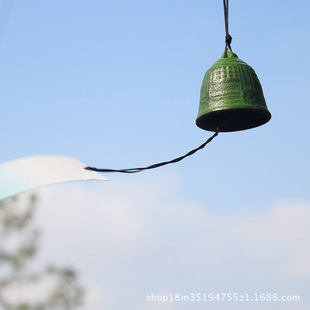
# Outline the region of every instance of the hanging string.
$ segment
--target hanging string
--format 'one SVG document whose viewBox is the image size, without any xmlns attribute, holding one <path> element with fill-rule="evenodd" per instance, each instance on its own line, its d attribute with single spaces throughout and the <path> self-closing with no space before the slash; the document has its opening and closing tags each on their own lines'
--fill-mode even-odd
<svg viewBox="0 0 310 310">
<path fill-rule="evenodd" d="M 172 160 L 151 165 L 146 167 L 140 168 L 133 168 L 116 170 L 114 169 L 100 169 L 93 167 L 85 167 L 86 170 L 90 170 L 98 172 L 103 172 L 108 173 L 112 172 L 127 173 L 136 173 L 141 171 L 146 170 L 157 168 L 168 164 L 176 163 L 182 160 L 187 157 L 192 155 L 198 151 L 198 150 L 202 149 L 215 138 L 218 134 L 218 129 L 207 141 L 195 149 L 182 156 Z"/>
<path fill-rule="evenodd" d="M 225 37 L 225 44 L 226 42 L 225 49 L 225 57 L 227 57 L 227 50 L 228 48 L 231 49 L 231 44 L 232 38 L 229 33 L 228 22 L 228 0 L 223 0 L 224 11 L 225 27 L 226 36 Z"/>
<path fill-rule="evenodd" d="M 159 163 L 155 164 L 145 167 L 138 168 L 120 169 L 111 169 L 91 167 L 86 167 L 83 169 L 99 172 L 109 173 L 113 172 L 124 173 L 136 173 L 145 170 L 154 169 L 166 165 L 179 162 L 185 158 L 190 156 L 197 152 L 197 151 L 202 149 L 209 143 L 218 135 L 219 129 L 219 127 L 216 132 L 204 143 L 186 154 L 182 156 L 169 161 Z M 227 48 L 231 49 L 231 44 L 232 38 L 229 34 L 228 23 L 228 0 L 223 0 L 224 7 L 225 27 L 226 34 L 225 41 L 226 44 L 225 49 L 225 57 L 227 57 Z"/>
</svg>

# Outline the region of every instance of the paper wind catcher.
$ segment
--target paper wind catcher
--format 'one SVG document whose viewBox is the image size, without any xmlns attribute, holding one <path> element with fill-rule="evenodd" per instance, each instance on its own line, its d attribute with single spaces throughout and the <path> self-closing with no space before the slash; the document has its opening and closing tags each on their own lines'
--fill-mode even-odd
<svg viewBox="0 0 310 310">
<path fill-rule="evenodd" d="M 73 181 L 96 180 L 100 180 L 104 181 L 109 179 L 96 172 L 84 169 L 85 165 L 73 157 L 59 156 L 33 156 L 10 161 L 0 164 L 0 200 L 13 196 L 26 191 L 53 184 Z"/>
</svg>

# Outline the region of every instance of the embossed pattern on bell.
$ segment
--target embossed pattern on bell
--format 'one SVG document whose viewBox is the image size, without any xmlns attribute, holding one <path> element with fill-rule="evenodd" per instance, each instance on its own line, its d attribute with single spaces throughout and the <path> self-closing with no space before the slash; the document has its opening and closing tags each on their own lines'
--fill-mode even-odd
<svg viewBox="0 0 310 310">
<path fill-rule="evenodd" d="M 197 126 L 206 130 L 217 131 L 234 131 L 247 129 L 259 126 L 269 121 L 271 115 L 267 108 L 261 85 L 255 71 L 248 65 L 237 57 L 238 56 L 228 49 L 227 57 L 223 57 L 216 62 L 206 73 L 201 88 L 199 112 L 196 122 Z"/>
</svg>

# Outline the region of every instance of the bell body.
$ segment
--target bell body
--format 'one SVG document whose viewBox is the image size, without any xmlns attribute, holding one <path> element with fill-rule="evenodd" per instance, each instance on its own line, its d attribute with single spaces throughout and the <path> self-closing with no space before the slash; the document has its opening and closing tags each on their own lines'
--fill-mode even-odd
<svg viewBox="0 0 310 310">
<path fill-rule="evenodd" d="M 252 68 L 240 59 L 229 48 L 227 52 L 227 58 L 224 54 L 206 73 L 202 83 L 200 98 L 200 103 L 198 116 L 196 122 L 197 126 L 205 130 L 214 131 L 226 132 L 242 130 L 253 128 L 267 123 L 270 119 L 271 115 L 267 108 L 263 93 L 262 87 L 256 74 Z"/>
</svg>

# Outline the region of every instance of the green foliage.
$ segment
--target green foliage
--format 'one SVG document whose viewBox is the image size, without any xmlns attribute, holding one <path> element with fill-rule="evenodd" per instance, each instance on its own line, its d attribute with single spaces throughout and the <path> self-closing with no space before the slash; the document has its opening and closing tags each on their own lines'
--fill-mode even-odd
<svg viewBox="0 0 310 310">
<path fill-rule="evenodd" d="M 58 267 L 51 265 L 34 271 L 30 268 L 38 252 L 40 235 L 40 231 L 34 222 L 34 218 L 37 205 L 37 198 L 31 195 L 25 203 L 22 203 L 15 197 L 0 202 L 0 309 L 7 310 L 69 310 L 76 309 L 83 305 L 85 290 L 79 283 L 76 273 L 73 269 L 69 268 Z M 15 296 L 19 296 L 18 292 L 27 290 L 29 297 L 25 296 L 19 300 Z M 32 298 L 35 294 L 36 298 Z M 42 286 L 44 289 L 42 293 Z"/>
</svg>

